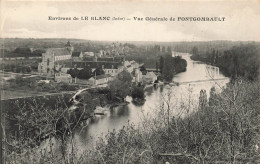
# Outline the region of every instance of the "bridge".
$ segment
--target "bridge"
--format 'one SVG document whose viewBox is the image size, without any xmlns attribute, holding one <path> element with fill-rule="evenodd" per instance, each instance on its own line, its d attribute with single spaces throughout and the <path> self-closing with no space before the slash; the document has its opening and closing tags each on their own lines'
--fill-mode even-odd
<svg viewBox="0 0 260 164">
<path fill-rule="evenodd" d="M 190 84 L 199 83 L 212 82 L 216 82 L 229 80 L 229 78 L 225 77 L 224 78 L 210 79 L 199 80 L 193 81 L 188 81 L 178 82 L 174 81 L 171 83 L 169 84 L 172 85 L 181 85 Z"/>
</svg>

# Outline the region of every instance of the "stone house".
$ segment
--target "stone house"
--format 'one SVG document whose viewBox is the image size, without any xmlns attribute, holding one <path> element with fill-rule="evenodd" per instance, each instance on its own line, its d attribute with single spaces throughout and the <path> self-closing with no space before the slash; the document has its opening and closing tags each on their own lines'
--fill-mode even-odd
<svg viewBox="0 0 260 164">
<path fill-rule="evenodd" d="M 143 81 L 146 83 L 153 83 L 156 79 L 157 81 L 157 77 L 154 72 L 147 72 L 146 75 L 143 76 Z"/>
<path fill-rule="evenodd" d="M 143 82 L 143 77 L 142 73 L 139 68 L 135 68 L 133 72 L 133 82 L 138 83 Z"/>
<path fill-rule="evenodd" d="M 103 74 L 105 75 L 100 75 L 95 77 L 91 77 L 89 80 L 89 84 L 92 85 L 96 85 L 109 84 L 107 83 L 111 80 L 111 76 L 109 75 Z"/>
<path fill-rule="evenodd" d="M 71 59 L 72 53 L 74 49 L 71 45 L 69 41 L 68 42 L 64 48 L 48 48 L 45 53 L 42 54 L 42 61 L 38 66 L 38 72 L 42 74 L 44 74 L 48 76 L 54 76 L 54 74 L 56 71 L 56 62 L 58 61 Z"/>
<path fill-rule="evenodd" d="M 83 53 L 81 52 L 72 52 L 72 59 L 75 61 L 81 61 L 83 58 Z"/>
<path fill-rule="evenodd" d="M 82 56 L 83 54 L 83 57 L 94 57 L 94 52 L 83 52 Z"/>
<path fill-rule="evenodd" d="M 71 75 L 63 73 L 56 73 L 55 76 L 55 81 L 59 83 L 59 82 L 72 83 L 72 79 Z"/>
<path fill-rule="evenodd" d="M 74 58 L 83 58 L 83 53 L 81 52 L 72 52 L 72 53 L 71 57 Z"/>
<path fill-rule="evenodd" d="M 78 62 L 74 61 L 73 63 L 72 61 L 72 65 L 76 65 L 78 69 L 82 69 L 83 68 L 88 67 L 92 69 L 92 73 L 97 68 L 102 68 L 104 70 L 105 74 L 110 74 L 108 75 L 114 76 L 121 72 L 122 70 L 123 72 L 123 67 L 119 67 L 122 65 L 120 62 L 115 62 L 99 61 L 84 61 Z"/>
</svg>

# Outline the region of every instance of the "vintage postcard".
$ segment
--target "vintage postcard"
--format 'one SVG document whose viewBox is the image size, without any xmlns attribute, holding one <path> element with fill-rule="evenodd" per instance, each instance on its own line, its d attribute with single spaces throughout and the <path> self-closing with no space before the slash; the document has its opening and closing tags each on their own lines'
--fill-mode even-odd
<svg viewBox="0 0 260 164">
<path fill-rule="evenodd" d="M 260 20 L 260 2 L 255 0 L 245 1 L 195 1 L 191 0 L 183 1 L 85 1 L 53 0 L 45 1 L 1 0 L 0 5 L 0 30 L 1 128 L 1 163 L 32 163 L 97 164 L 102 163 L 143 164 L 236 163 L 260 163 Z"/>
</svg>

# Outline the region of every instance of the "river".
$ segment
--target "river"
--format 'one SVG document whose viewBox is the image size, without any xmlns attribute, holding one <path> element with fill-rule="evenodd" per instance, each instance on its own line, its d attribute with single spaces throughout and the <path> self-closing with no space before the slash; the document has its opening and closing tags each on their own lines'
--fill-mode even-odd
<svg viewBox="0 0 260 164">
<path fill-rule="evenodd" d="M 145 92 L 146 100 L 144 104 L 140 106 L 134 105 L 131 101 L 131 97 L 127 97 L 126 99 L 130 104 L 123 106 L 119 106 L 111 109 L 107 109 L 107 111 L 104 116 L 97 116 L 89 121 L 87 126 L 76 134 L 75 137 L 76 144 L 79 150 L 85 150 L 92 147 L 100 136 L 104 136 L 108 131 L 112 131 L 113 129 L 118 130 L 129 123 L 133 123 L 137 126 L 146 117 L 151 117 L 155 116 L 156 111 L 161 104 L 163 97 L 167 99 L 167 95 L 170 95 L 171 99 L 170 100 L 173 106 L 177 106 L 183 103 L 187 103 L 187 99 L 192 100 L 193 106 L 196 106 L 198 101 L 200 90 L 202 89 L 206 90 L 207 95 L 209 98 L 209 92 L 211 87 L 215 86 L 217 90 L 220 90 L 229 80 L 220 73 L 218 73 L 216 68 L 210 68 L 205 64 L 200 62 L 196 62 L 190 59 L 191 54 L 180 54 L 187 62 L 187 68 L 185 72 L 177 74 L 172 80 L 181 84 L 178 86 L 161 86 L 158 88 L 149 87 Z M 176 115 L 180 113 L 180 111 L 176 110 L 172 114 Z M 212 79 L 222 79 L 217 81 L 212 81 Z M 209 80 L 211 81 L 204 81 Z"/>
</svg>

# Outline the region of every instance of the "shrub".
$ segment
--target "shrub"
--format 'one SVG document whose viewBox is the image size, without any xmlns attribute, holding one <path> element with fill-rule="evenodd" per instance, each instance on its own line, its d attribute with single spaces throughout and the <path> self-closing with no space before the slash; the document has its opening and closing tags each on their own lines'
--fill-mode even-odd
<svg viewBox="0 0 260 164">
<path fill-rule="evenodd" d="M 141 87 L 134 87 L 132 91 L 132 95 L 131 93 L 133 99 L 137 98 L 140 99 L 144 99 L 145 97 L 144 93 L 144 89 Z"/>
</svg>

